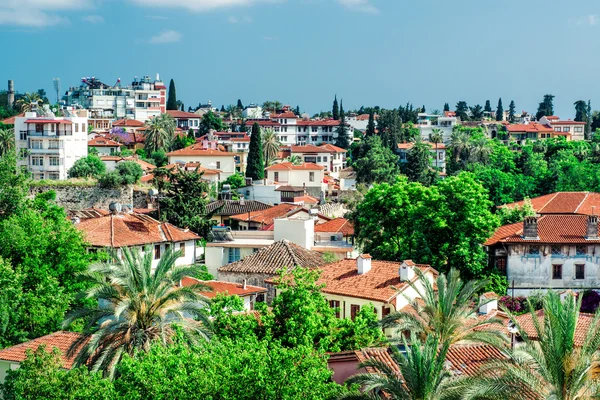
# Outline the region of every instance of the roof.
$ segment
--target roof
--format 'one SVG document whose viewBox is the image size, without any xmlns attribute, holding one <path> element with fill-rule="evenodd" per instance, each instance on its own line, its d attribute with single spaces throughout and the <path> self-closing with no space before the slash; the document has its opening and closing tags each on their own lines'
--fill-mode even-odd
<svg viewBox="0 0 600 400">
<path fill-rule="evenodd" d="M 198 284 L 202 284 L 210 287 L 213 291 L 202 291 L 199 293 L 208 298 L 214 298 L 217 294 L 234 295 L 242 297 L 255 294 L 268 292 L 266 288 L 256 286 L 246 285 L 236 283 L 212 280 L 210 281 L 203 281 L 189 277 L 183 278 L 181 283 L 184 287 Z"/>
<path fill-rule="evenodd" d="M 24 117 L 25 114 L 23 113 L 16 115 L 5 119 L 1 121 L 0 121 L 2 124 L 9 125 L 14 125 L 16 117 Z"/>
<path fill-rule="evenodd" d="M 437 276 L 437 272 L 428 265 L 418 265 L 409 260 L 402 262 L 392 262 L 376 260 L 371 260 L 371 270 L 363 274 L 358 274 L 356 259 L 345 259 L 321 267 L 322 273 L 317 283 L 325 285 L 321 292 L 388 303 L 398 296 L 405 289 L 409 287 L 408 283 L 401 280 L 399 274 L 399 269 L 403 264 L 421 269 L 423 272 L 430 271 Z M 415 275 L 415 280 L 418 279 Z"/>
<path fill-rule="evenodd" d="M 96 137 L 88 141 L 88 146 L 91 147 L 118 147 L 121 145 L 119 142 L 99 136 Z"/>
<path fill-rule="evenodd" d="M 174 118 L 179 119 L 200 119 L 203 117 L 197 114 L 178 110 L 168 110 L 165 112 Z"/>
<path fill-rule="evenodd" d="M 26 123 L 45 124 L 72 124 L 72 121 L 65 120 L 59 119 L 45 119 L 41 118 L 39 119 L 28 119 L 24 122 Z"/>
<path fill-rule="evenodd" d="M 348 167 L 339 171 L 339 175 L 340 179 L 352 179 L 356 178 L 356 172 L 352 167 Z"/>
<path fill-rule="evenodd" d="M 389 367 L 393 371 L 398 374 L 401 374 L 401 371 L 398 365 L 391 356 L 389 348 L 366 348 L 362 349 L 353 351 L 359 363 L 363 363 L 370 360 L 375 360 L 381 362 Z M 378 373 L 379 371 L 372 367 L 367 367 L 366 369 L 369 374 Z"/>
<path fill-rule="evenodd" d="M 271 115 L 271 118 L 298 118 L 298 116 L 294 113 L 290 111 L 286 111 L 288 112 L 283 112 L 285 113 Z"/>
<path fill-rule="evenodd" d="M 120 142 L 126 145 L 129 145 L 137 143 L 145 143 L 145 134 L 138 132 L 125 132 L 123 133 L 115 133 L 111 135 L 112 139 L 116 141 Z"/>
<path fill-rule="evenodd" d="M 200 162 L 185 162 L 187 163 L 180 162 L 176 162 L 163 167 L 164 168 L 169 169 L 173 169 L 177 168 L 186 170 L 188 171 L 198 169 L 198 172 L 207 175 L 217 175 L 223 171 L 216 169 L 211 169 L 203 167 Z"/>
<path fill-rule="evenodd" d="M 207 149 L 203 148 L 202 144 L 194 144 L 185 148 L 178 150 L 173 151 L 166 154 L 168 156 L 203 156 L 207 157 L 222 156 L 234 157 L 235 155 L 234 153 L 221 151 L 213 149 Z"/>
<path fill-rule="evenodd" d="M 554 132 L 553 128 L 547 125 L 543 125 L 535 122 L 532 122 L 528 124 L 510 124 L 506 125 L 507 132 L 516 133 L 520 132 L 535 133 L 539 132 L 542 133 L 549 133 Z"/>
<path fill-rule="evenodd" d="M 207 213 L 211 213 L 218 210 L 214 215 L 223 216 L 227 216 L 234 215 L 267 209 L 272 207 L 271 205 L 259 201 L 251 200 L 245 200 L 243 203 L 238 200 L 217 200 L 207 204 L 206 209 Z"/>
<path fill-rule="evenodd" d="M 294 197 L 294 203 L 297 203 L 302 202 L 306 204 L 317 204 L 321 201 L 319 199 L 311 196 L 305 195 L 304 196 Z"/>
<path fill-rule="evenodd" d="M 539 217 L 537 221 L 539 239 L 523 239 L 523 222 L 519 222 L 502 226 L 483 244 L 489 246 L 501 243 L 536 243 L 553 244 L 578 243 L 582 244 L 593 243 L 600 243 L 600 239 L 587 239 L 587 222 L 588 216 L 582 215 L 547 214 Z"/>
<path fill-rule="evenodd" d="M 340 125 L 340 121 L 336 120 L 331 119 L 327 120 L 298 120 L 295 125 L 302 126 L 331 126 L 336 127 Z"/>
<path fill-rule="evenodd" d="M 325 233 L 334 232 L 340 232 L 344 234 L 344 236 L 350 236 L 354 235 L 354 228 L 352 223 L 348 220 L 344 218 L 336 218 L 321 224 L 316 225 L 314 229 L 315 233 L 320 232 L 327 232 Z"/>
<path fill-rule="evenodd" d="M 291 153 L 330 153 L 334 152 L 332 151 L 321 146 L 321 147 L 310 144 L 301 146 L 297 145 L 293 145 L 289 147 L 291 147 Z"/>
<path fill-rule="evenodd" d="M 336 146 L 331 144 L 321 144 L 319 147 L 330 150 L 332 152 L 339 153 L 343 153 L 347 152 L 347 150 Z"/>
<path fill-rule="evenodd" d="M 231 216 L 230 218 L 235 220 L 247 222 L 249 221 L 265 225 L 269 225 L 274 223 L 274 219 L 285 216 L 291 211 L 301 208 L 299 205 L 284 203 L 278 205 L 267 208 L 249 212 L 244 212 Z"/>
<path fill-rule="evenodd" d="M 144 126 L 144 123 L 140 121 L 133 119 L 122 119 L 120 120 L 114 121 L 112 124 L 113 128 L 114 126 L 135 127 L 140 127 Z"/>
<path fill-rule="evenodd" d="M 580 313 L 575 330 L 574 343 L 577 346 L 583 346 L 587 332 L 594 320 L 594 314 Z M 528 338 L 532 340 L 538 340 L 537 334 L 531 313 L 527 313 L 515 317 L 516 321 L 519 325 L 522 331 L 526 333 Z M 544 327 L 543 320 L 544 313 L 543 310 L 538 310 L 535 314 L 538 319 L 541 323 L 542 328 Z"/>
<path fill-rule="evenodd" d="M 423 142 L 429 145 L 432 149 L 436 149 L 437 146 L 437 150 L 445 150 L 446 146 L 442 143 L 435 144 L 430 142 Z M 414 143 L 400 143 L 397 145 L 398 149 L 410 150 L 413 146 L 414 148 Z"/>
<path fill-rule="evenodd" d="M 473 376 L 477 375 L 480 368 L 486 363 L 492 360 L 498 360 L 505 359 L 508 357 L 494 346 L 482 344 L 455 344 L 450 347 L 446 357 L 446 364 L 453 373 L 459 375 Z"/>
<path fill-rule="evenodd" d="M 152 164 L 137 157 L 137 155 L 133 155 L 135 156 L 130 156 L 122 158 L 122 161 L 132 161 L 138 164 L 142 169 L 145 172 L 153 170 L 157 168 L 156 166 Z"/>
<path fill-rule="evenodd" d="M 68 356 L 69 350 L 77 341 L 82 339 L 83 335 L 73 332 L 59 331 L 54 333 L 44 336 L 13 346 L 0 350 L 0 360 L 19 362 L 19 363 L 25 360 L 27 356 L 27 350 L 36 351 L 40 345 L 46 345 L 46 351 L 50 351 L 56 347 L 61 353 L 61 357 L 63 364 L 63 368 L 72 369 L 78 351 L 84 343 L 81 343 L 72 355 Z"/>
<path fill-rule="evenodd" d="M 537 197 L 530 199 L 531 204 L 536 213 L 541 214 L 582 214 L 589 215 L 600 212 L 600 193 L 592 192 L 556 192 L 550 194 Z M 506 204 L 501 207 L 509 207 L 513 208 L 516 206 L 522 207 L 525 201 L 521 201 L 513 203 Z M 596 207 L 594 210 L 592 207 Z"/>
<path fill-rule="evenodd" d="M 557 125 L 586 125 L 586 122 L 581 121 L 565 120 L 559 120 L 555 121 L 551 121 L 552 126 Z"/>
<path fill-rule="evenodd" d="M 116 248 L 126 246 L 146 245 L 146 244 L 166 242 L 176 242 L 201 239 L 198 235 L 186 229 L 182 229 L 166 222 L 162 223 L 146 215 L 129 213 L 122 214 L 110 214 L 103 216 L 81 220 L 76 226 L 79 230 L 83 232 L 86 240 L 91 245 L 97 247 L 112 247 Z"/>
<path fill-rule="evenodd" d="M 281 162 L 283 163 L 274 164 L 264 169 L 268 171 L 283 170 L 324 170 L 324 167 L 313 163 L 307 162 L 297 165 L 292 164 L 294 163 L 288 162 Z"/>
<path fill-rule="evenodd" d="M 226 272 L 261 273 L 275 275 L 282 269 L 289 272 L 297 266 L 307 268 L 319 267 L 325 263 L 321 254 L 315 251 L 308 250 L 284 239 L 276 242 L 269 246 L 263 248 L 239 261 L 223 266 L 218 269 L 219 273 Z"/>
</svg>

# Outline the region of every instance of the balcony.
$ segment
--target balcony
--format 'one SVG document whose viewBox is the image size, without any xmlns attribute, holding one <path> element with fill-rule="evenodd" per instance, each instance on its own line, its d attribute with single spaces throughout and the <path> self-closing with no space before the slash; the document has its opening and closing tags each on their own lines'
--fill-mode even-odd
<svg viewBox="0 0 600 400">
<path fill-rule="evenodd" d="M 67 130 L 58 130 L 54 131 L 46 130 L 42 131 L 30 130 L 28 132 L 27 130 L 27 135 L 31 137 L 53 137 L 68 136 L 72 136 L 73 131 Z"/>
</svg>

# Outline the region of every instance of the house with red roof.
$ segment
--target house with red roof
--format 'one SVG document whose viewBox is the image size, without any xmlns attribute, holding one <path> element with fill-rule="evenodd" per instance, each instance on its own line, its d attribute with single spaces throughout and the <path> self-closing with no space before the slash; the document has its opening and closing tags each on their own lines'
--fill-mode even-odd
<svg viewBox="0 0 600 400">
<path fill-rule="evenodd" d="M 196 132 L 199 128 L 202 116 L 198 114 L 177 110 L 166 110 L 166 113 L 175 119 L 177 124 L 177 127 L 185 131 L 192 129 Z"/>
<path fill-rule="evenodd" d="M 167 153 L 169 164 L 182 163 L 187 163 L 191 162 L 200 164 L 205 168 L 221 171 L 220 178 L 226 180 L 230 176 L 236 173 L 235 153 L 228 152 L 213 148 L 207 148 L 206 143 L 196 143 L 188 147 Z"/>
<path fill-rule="evenodd" d="M 584 132 L 586 123 L 582 121 L 565 120 L 561 120 L 558 116 L 545 116 L 540 118 L 539 123 L 550 126 L 556 133 L 555 135 L 560 136 L 564 136 L 568 139 L 575 140 L 585 140 Z"/>
<path fill-rule="evenodd" d="M 333 176 L 337 177 L 340 170 L 344 168 L 346 154 L 347 150 L 341 148 L 328 143 L 318 146 L 310 144 L 306 145 L 290 145 L 290 155 L 297 155 L 302 161 L 316 164 L 324 167 L 324 171 L 329 173 Z"/>
<path fill-rule="evenodd" d="M 300 164 L 295 164 L 291 162 L 282 162 L 265 168 L 265 179 L 269 182 L 274 182 L 293 187 L 307 187 L 316 188 L 320 191 L 323 186 L 324 172 L 325 168 L 323 166 L 309 162 L 304 162 Z"/>
<path fill-rule="evenodd" d="M 189 277 L 185 277 L 181 282 L 181 286 L 186 287 L 198 284 L 206 285 L 212 290 L 208 291 L 201 291 L 200 294 L 209 299 L 214 299 L 218 294 L 229 296 L 237 296 L 241 298 L 243 302 L 245 311 L 252 311 L 256 302 L 264 302 L 267 289 L 263 287 L 248 285 L 246 281 L 239 283 L 213 280 L 209 281 L 203 281 Z"/>
<path fill-rule="evenodd" d="M 431 158 L 431 166 L 436 168 L 440 170 L 442 174 L 446 174 L 446 147 L 444 143 L 433 143 L 426 141 L 425 143 L 430 146 Z M 408 154 L 413 147 L 414 147 L 414 143 L 400 143 L 397 145 L 398 151 L 397 149 L 398 156 L 399 154 L 400 163 L 404 164 L 408 162 Z"/>
<path fill-rule="evenodd" d="M 98 153 L 98 155 L 112 155 L 119 152 L 121 144 L 111 139 L 100 136 L 95 136 L 94 138 L 88 141 L 88 149 L 95 149 Z"/>
</svg>

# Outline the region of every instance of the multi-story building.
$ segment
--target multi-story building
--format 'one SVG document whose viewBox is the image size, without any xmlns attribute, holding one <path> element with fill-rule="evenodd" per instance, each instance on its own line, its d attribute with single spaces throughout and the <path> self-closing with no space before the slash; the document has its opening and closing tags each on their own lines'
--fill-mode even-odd
<svg viewBox="0 0 600 400">
<path fill-rule="evenodd" d="M 446 172 L 446 147 L 443 143 L 433 144 L 435 143 L 426 142 L 431 148 L 431 163 L 432 167 L 437 167 L 444 175 Z M 400 159 L 400 163 L 408 163 L 407 157 L 408 153 L 414 145 L 413 143 L 400 143 L 397 145 L 398 149 L 398 154 Z"/>
<path fill-rule="evenodd" d="M 305 145 L 301 146 L 295 145 L 290 146 L 290 154 L 299 156 L 303 162 L 313 163 L 324 167 L 324 171 L 329 173 L 337 177 L 339 171 L 343 169 L 344 165 L 346 150 L 330 144 L 324 144 L 320 146 L 310 145 Z"/>
<path fill-rule="evenodd" d="M 262 107 L 256 104 L 250 104 L 246 106 L 242 112 L 242 117 L 246 119 L 258 119 L 263 118 L 263 111 Z"/>
<path fill-rule="evenodd" d="M 508 134 L 508 138 L 515 140 L 518 144 L 522 144 L 527 140 L 535 141 L 535 140 L 551 138 L 562 136 L 565 136 L 568 140 L 572 137 L 568 132 L 556 131 L 548 124 L 544 124 L 536 122 L 531 122 L 524 124 L 509 124 L 504 126 Z"/>
<path fill-rule="evenodd" d="M 183 163 L 183 164 L 191 162 L 199 163 L 202 167 L 211 169 L 212 170 L 221 170 L 220 179 L 225 180 L 230 176 L 236 173 L 235 154 L 231 152 L 226 152 L 211 148 L 207 148 L 204 143 L 197 143 L 183 149 L 177 150 L 167 153 L 168 159 L 170 164 L 177 163 Z"/>
<path fill-rule="evenodd" d="M 581 121 L 566 120 L 562 120 L 557 116 L 545 116 L 539 119 L 539 123 L 550 126 L 556 133 L 558 135 L 562 135 L 566 136 L 572 140 L 585 140 L 584 130 L 586 123 Z"/>
<path fill-rule="evenodd" d="M 186 131 L 190 129 L 197 131 L 199 128 L 202 117 L 198 114 L 192 113 L 176 110 L 167 110 L 166 113 L 173 117 L 176 121 L 178 129 L 179 128 Z"/>
<path fill-rule="evenodd" d="M 65 117 L 57 117 L 48 110 L 43 117 L 36 112 L 28 112 L 23 116 L 15 118 L 14 130 L 15 134 L 15 141 L 17 153 L 23 155 L 18 161 L 18 165 L 25 167 L 32 175 L 34 179 L 45 179 L 60 180 L 67 179 L 67 172 L 78 159 L 86 157 L 88 153 L 88 141 L 87 137 L 88 115 L 87 110 L 80 110 L 64 109 Z"/>
<path fill-rule="evenodd" d="M 451 137 L 454 126 L 458 124 L 458 119 L 455 115 L 449 114 L 443 116 L 423 113 L 418 114 L 417 126 L 419 129 L 422 140 L 430 140 L 430 136 L 433 132 L 434 129 L 439 129 L 442 135 L 443 141 L 445 143 L 449 142 Z"/>
<path fill-rule="evenodd" d="M 94 128 L 106 129 L 105 124 L 107 120 L 112 121 L 123 118 L 130 119 L 135 119 L 143 122 L 166 111 L 166 87 L 157 74 L 156 78 L 153 82 L 147 75 L 140 79 L 136 77 L 130 86 L 121 86 L 119 78 L 114 86 L 107 85 L 94 78 L 83 78 L 81 86 L 69 88 L 63 99 L 68 106 L 76 106 L 90 110 L 90 122 Z"/>
</svg>

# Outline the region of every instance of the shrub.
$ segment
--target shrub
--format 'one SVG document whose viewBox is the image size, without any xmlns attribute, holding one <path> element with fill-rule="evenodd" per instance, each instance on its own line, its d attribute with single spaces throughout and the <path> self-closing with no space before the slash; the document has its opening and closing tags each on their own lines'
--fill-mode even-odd
<svg viewBox="0 0 600 400">
<path fill-rule="evenodd" d="M 121 175 L 116 171 L 114 171 L 101 175 L 98 179 L 99 185 L 104 188 L 116 188 L 120 186 L 122 181 Z"/>
<path fill-rule="evenodd" d="M 116 171 L 120 175 L 121 179 L 121 184 L 136 184 L 143 175 L 143 171 L 140 165 L 134 161 L 124 161 L 117 164 Z"/>
<path fill-rule="evenodd" d="M 95 155 L 91 154 L 86 157 L 77 160 L 68 172 L 69 178 L 82 178 L 95 177 L 105 173 L 106 167 L 100 158 Z"/>
<path fill-rule="evenodd" d="M 600 304 L 600 293 L 593 290 L 588 290 L 582 293 L 583 298 L 580 311 L 587 313 L 595 313 L 597 309 Z"/>
</svg>

